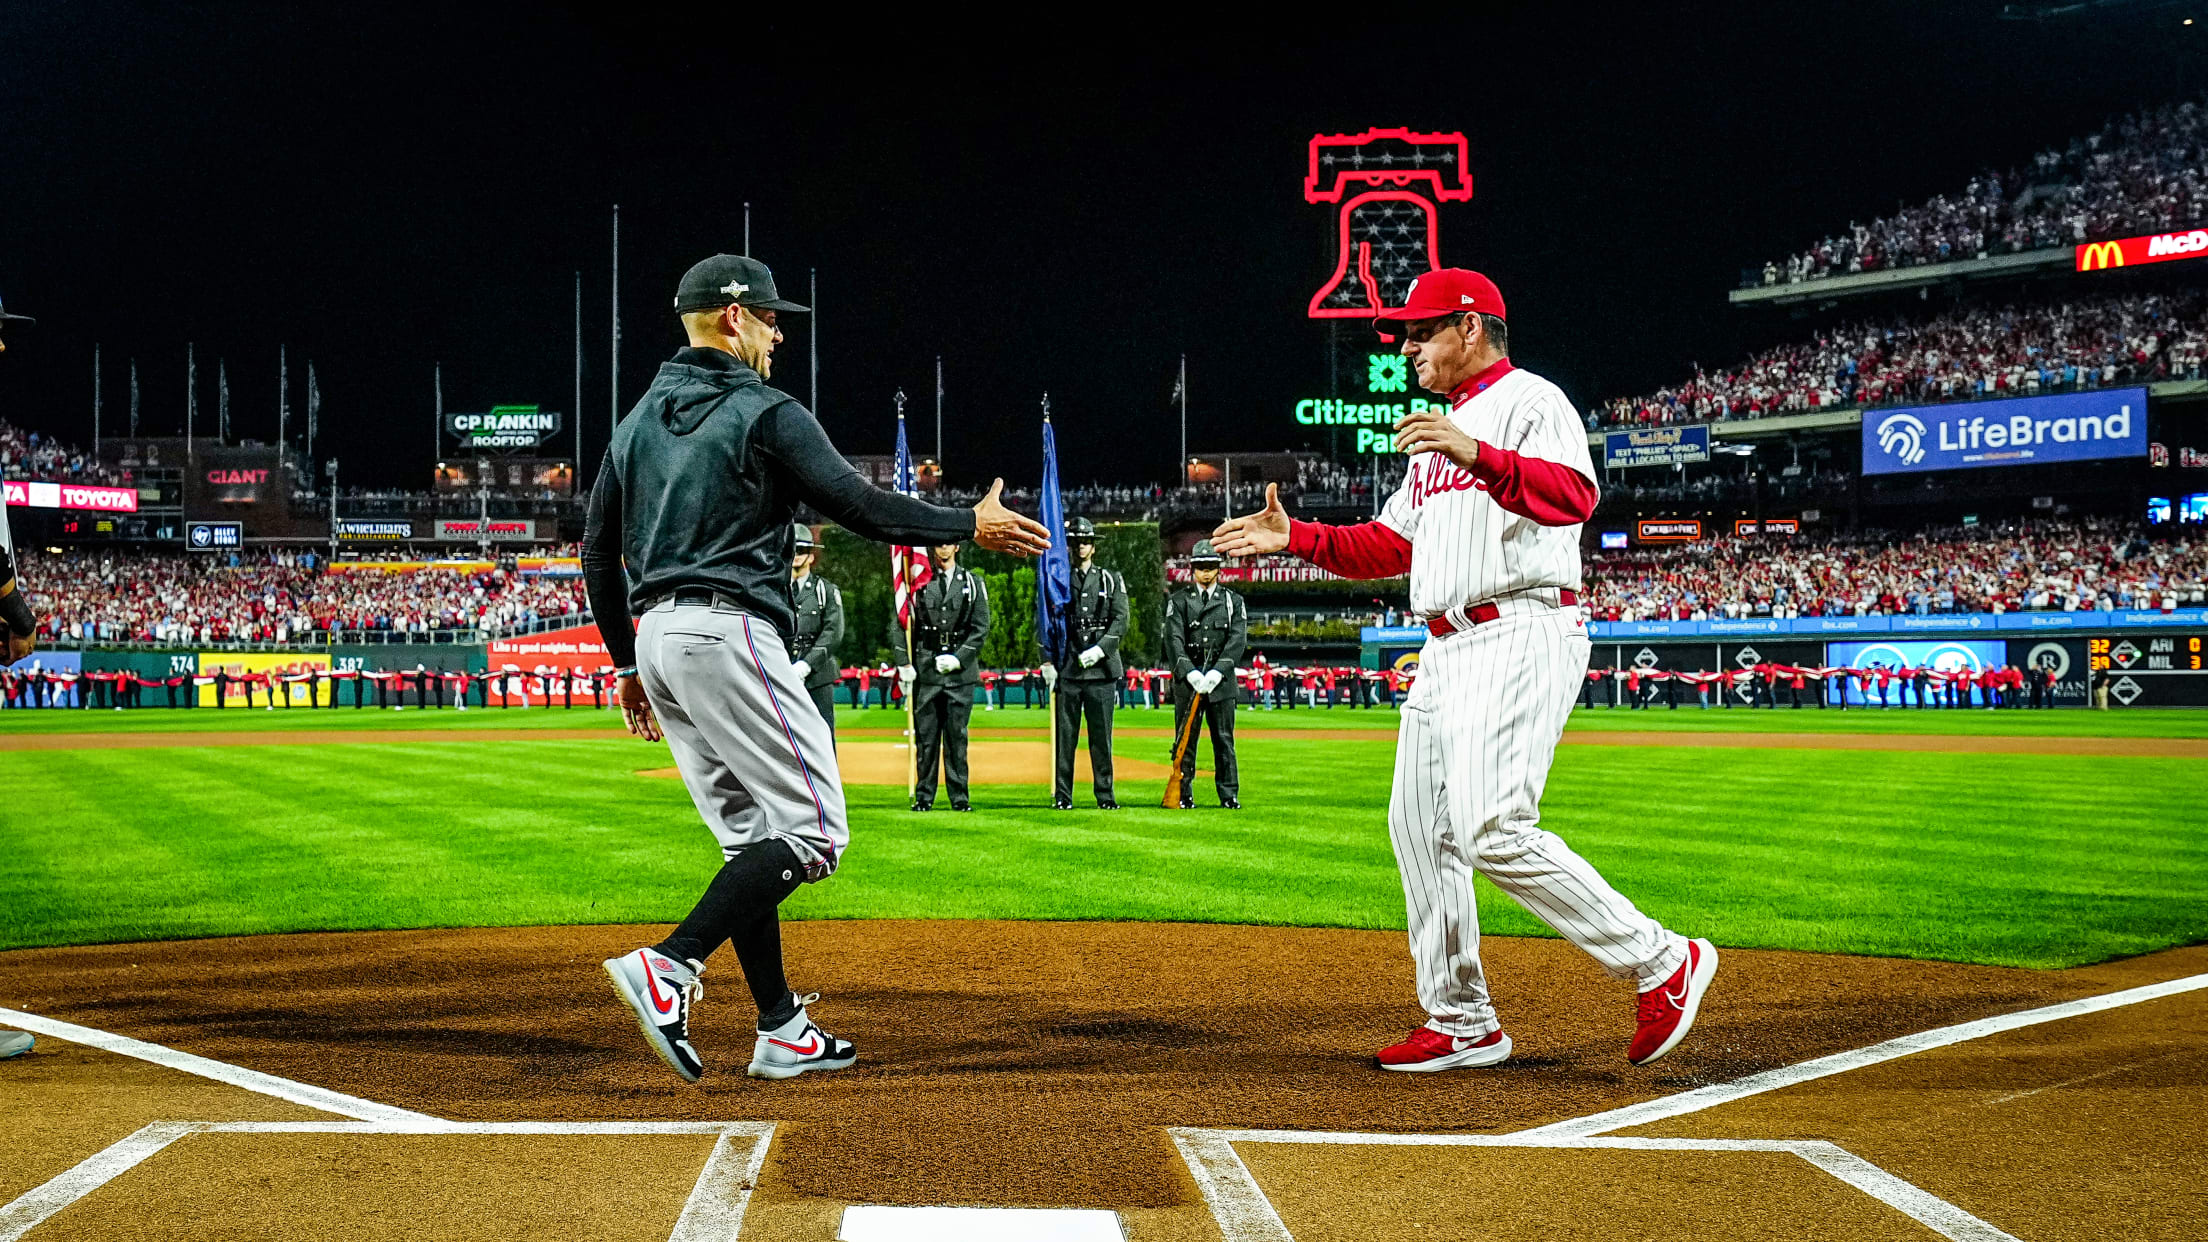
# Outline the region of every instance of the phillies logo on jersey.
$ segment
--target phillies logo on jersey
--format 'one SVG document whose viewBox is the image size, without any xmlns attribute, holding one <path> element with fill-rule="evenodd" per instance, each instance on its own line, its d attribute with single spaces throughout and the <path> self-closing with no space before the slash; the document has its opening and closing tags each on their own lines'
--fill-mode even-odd
<svg viewBox="0 0 2208 1242">
<path fill-rule="evenodd" d="M 1428 453 L 1424 462 L 1413 462 L 1408 479 L 1411 501 L 1414 507 L 1421 506 L 1431 497 L 1462 490 L 1486 490 L 1468 471 L 1439 452 Z"/>
</svg>

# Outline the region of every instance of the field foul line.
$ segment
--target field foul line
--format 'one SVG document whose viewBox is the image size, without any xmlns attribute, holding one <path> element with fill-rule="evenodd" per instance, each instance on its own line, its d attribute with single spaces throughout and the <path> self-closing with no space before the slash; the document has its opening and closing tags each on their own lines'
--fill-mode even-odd
<svg viewBox="0 0 2208 1242">
<path fill-rule="evenodd" d="M 717 1140 L 670 1235 L 670 1242 L 731 1242 L 739 1237 L 749 1199 L 776 1129 L 774 1122 L 446 1122 L 422 1117 L 418 1120 L 270 1122 L 158 1122 L 144 1127 L 0 1209 L 0 1242 L 16 1242 L 37 1226 L 183 1138 L 200 1133 L 398 1135 L 470 1136 L 475 1135 L 715 1135 Z M 749 1155 L 739 1160 L 734 1149 L 738 1138 L 749 1139 Z"/>
<path fill-rule="evenodd" d="M 1264 1130 L 1225 1130 L 1174 1128 L 1169 1131 L 1222 1232 L 1224 1242 L 1295 1242 L 1290 1232 L 1232 1145 L 1238 1142 L 1335 1145 L 1485 1147 L 1489 1148 L 1698 1152 L 1779 1152 L 1792 1154 L 1871 1197 L 1911 1217 L 1951 1242 L 2021 1242 L 2010 1234 L 1831 1143 L 1819 1140 L 1750 1140 L 1595 1137 L 1528 1138 L 1526 1134 L 1482 1135 L 1416 1135 Z"/>
<path fill-rule="evenodd" d="M 2197 975 L 1926 1031 L 1877 1044 L 1642 1103 L 1516 1132 L 1519 1138 L 1583 1137 L 1674 1118 L 1759 1094 L 1874 1065 L 1910 1055 L 2031 1026 L 2150 1001 L 2208 988 L 2208 974 Z"/>
<path fill-rule="evenodd" d="M 310 1108 L 364 1121 L 442 1126 L 450 1124 L 433 1117 L 233 1065 L 159 1045 L 18 1010 L 0 1007 L 0 1023 L 58 1039 L 146 1061 Z"/>
</svg>

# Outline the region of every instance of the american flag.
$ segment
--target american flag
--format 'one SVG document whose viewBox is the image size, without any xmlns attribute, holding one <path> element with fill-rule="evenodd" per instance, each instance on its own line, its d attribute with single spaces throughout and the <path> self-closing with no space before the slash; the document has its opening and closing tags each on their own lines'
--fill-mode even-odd
<svg viewBox="0 0 2208 1242">
<path fill-rule="evenodd" d="M 891 550 L 894 600 L 899 627 L 909 627 L 913 599 L 932 577 L 932 567 L 925 548 L 893 545 Z M 900 391 L 893 489 L 904 496 L 918 497 L 918 488 L 907 441 L 905 422 L 902 412 L 903 395 Z"/>
</svg>

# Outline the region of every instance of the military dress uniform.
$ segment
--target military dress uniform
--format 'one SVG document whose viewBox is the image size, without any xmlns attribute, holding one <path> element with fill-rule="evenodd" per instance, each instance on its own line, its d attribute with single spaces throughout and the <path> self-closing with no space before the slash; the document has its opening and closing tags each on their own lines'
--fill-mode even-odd
<svg viewBox="0 0 2208 1242">
<path fill-rule="evenodd" d="M 991 624 L 990 601 L 981 577 L 955 564 L 946 572 L 938 572 L 916 594 L 912 608 L 910 650 L 903 627 L 892 624 L 891 645 L 896 664 L 914 668 L 913 699 L 914 741 L 917 776 L 913 804 L 915 810 L 928 810 L 934 801 L 939 754 L 946 788 L 953 811 L 969 810 L 968 739 L 971 708 L 980 676 L 980 650 Z M 956 659 L 956 667 L 945 673 L 938 666 L 943 655 Z"/>
<path fill-rule="evenodd" d="M 803 685 L 833 736 L 835 723 L 834 688 L 841 676 L 836 651 L 843 638 L 845 626 L 844 610 L 839 588 L 811 570 L 802 578 L 793 579 L 792 588 L 794 624 L 793 659 L 807 666 Z M 817 551 L 818 545 L 809 527 L 801 524 L 794 527 L 798 551 Z"/>
<path fill-rule="evenodd" d="M 1070 808 L 1077 742 L 1084 717 L 1087 722 L 1094 794 L 1099 808 L 1116 809 L 1112 762 L 1112 722 L 1125 672 L 1120 647 L 1130 619 L 1127 587 L 1119 574 L 1092 562 L 1088 568 L 1073 568 L 1067 619 L 1067 662 L 1058 672 L 1053 694 L 1056 729 L 1054 806 Z M 1069 523 L 1069 539 L 1094 539 L 1094 527 L 1085 517 Z M 1103 657 L 1084 668 L 1078 655 L 1093 648 L 1100 649 Z"/>
<path fill-rule="evenodd" d="M 1247 642 L 1247 611 L 1241 595 L 1219 584 L 1207 589 L 1193 584 L 1173 593 L 1166 601 L 1163 628 L 1163 651 L 1174 672 L 1173 692 L 1175 738 L 1179 737 L 1197 692 L 1190 682 L 1191 673 L 1217 675 L 1204 695 L 1203 716 L 1211 736 L 1216 791 L 1222 808 L 1239 809 L 1234 727 L 1238 695 L 1236 669 Z M 1192 741 L 1181 761 L 1181 807 L 1194 806 L 1191 788 L 1195 773 L 1197 745 Z M 1207 540 L 1198 543 L 1191 563 L 1200 569 L 1218 566 L 1219 560 Z"/>
</svg>

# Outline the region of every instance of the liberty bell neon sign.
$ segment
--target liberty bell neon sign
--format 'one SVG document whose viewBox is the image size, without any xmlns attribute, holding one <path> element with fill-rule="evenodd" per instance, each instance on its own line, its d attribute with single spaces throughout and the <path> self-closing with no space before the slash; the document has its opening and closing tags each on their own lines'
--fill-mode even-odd
<svg viewBox="0 0 2208 1242">
<path fill-rule="evenodd" d="M 1368 130 L 1358 135 L 1318 135 L 1311 138 L 1304 196 L 1308 203 L 1337 205 L 1337 257 L 1333 275 L 1310 300 L 1309 318 L 1371 319 L 1380 310 L 1401 308 L 1418 276 L 1439 266 L 1436 204 L 1469 201 L 1474 193 L 1466 139 L 1462 133 L 1430 134 L 1396 128 Z"/>
</svg>

